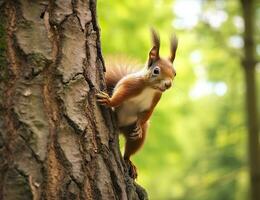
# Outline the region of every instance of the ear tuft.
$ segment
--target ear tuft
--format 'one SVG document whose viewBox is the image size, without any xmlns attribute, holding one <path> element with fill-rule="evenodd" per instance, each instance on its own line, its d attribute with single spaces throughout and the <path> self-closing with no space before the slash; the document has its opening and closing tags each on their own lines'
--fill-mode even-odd
<svg viewBox="0 0 260 200">
<path fill-rule="evenodd" d="M 149 53 L 148 66 L 149 67 L 151 66 L 153 62 L 154 62 L 160 58 L 159 54 L 160 46 L 160 39 L 158 33 L 152 28 L 151 28 L 152 44 L 153 46 Z"/>
<path fill-rule="evenodd" d="M 158 52 L 159 55 L 160 45 L 160 39 L 159 34 L 154 30 L 156 29 L 152 28 L 151 29 L 152 42 L 153 46 L 155 46 L 157 48 Z"/>
<path fill-rule="evenodd" d="M 176 36 L 177 35 L 172 35 L 171 39 L 170 40 L 170 54 L 171 54 L 169 58 L 170 61 L 173 62 L 175 58 L 176 54 L 176 52 L 178 44 L 178 40 Z"/>
</svg>

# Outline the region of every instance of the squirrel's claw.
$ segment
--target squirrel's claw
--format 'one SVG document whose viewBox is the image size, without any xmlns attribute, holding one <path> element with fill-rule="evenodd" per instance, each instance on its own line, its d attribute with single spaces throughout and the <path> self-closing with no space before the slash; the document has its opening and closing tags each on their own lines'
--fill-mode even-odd
<svg viewBox="0 0 260 200">
<path fill-rule="evenodd" d="M 102 105 L 109 105 L 110 99 L 109 95 L 107 93 L 100 91 L 96 94 L 97 100 L 97 102 L 101 104 Z"/>
<path fill-rule="evenodd" d="M 106 92 L 100 91 L 95 95 L 97 96 L 110 98 L 108 94 Z"/>
<path fill-rule="evenodd" d="M 135 128 L 134 127 L 133 131 L 129 136 L 130 139 L 135 140 L 136 140 L 142 137 L 142 129 L 140 125 L 138 123 Z"/>
</svg>

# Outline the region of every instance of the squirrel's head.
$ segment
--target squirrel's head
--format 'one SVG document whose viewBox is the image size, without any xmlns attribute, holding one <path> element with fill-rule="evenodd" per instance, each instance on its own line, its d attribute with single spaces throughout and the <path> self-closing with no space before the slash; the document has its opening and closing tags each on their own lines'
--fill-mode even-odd
<svg viewBox="0 0 260 200">
<path fill-rule="evenodd" d="M 172 36 L 170 42 L 170 56 L 167 58 L 161 58 L 159 54 L 160 46 L 160 40 L 159 36 L 154 29 L 151 30 L 152 36 L 152 40 L 153 46 L 149 53 L 149 56 L 147 64 L 149 80 L 149 83 L 153 88 L 163 92 L 171 87 L 172 83 L 173 80 L 176 75 L 176 71 L 173 66 L 173 62 L 175 58 L 178 42 L 176 36 Z"/>
</svg>

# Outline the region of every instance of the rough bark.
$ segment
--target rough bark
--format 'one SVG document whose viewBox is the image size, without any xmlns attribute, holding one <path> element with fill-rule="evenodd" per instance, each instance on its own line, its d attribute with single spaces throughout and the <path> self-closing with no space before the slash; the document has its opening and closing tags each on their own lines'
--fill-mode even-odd
<svg viewBox="0 0 260 200">
<path fill-rule="evenodd" d="M 244 69 L 245 74 L 246 94 L 246 108 L 247 112 L 248 134 L 249 161 L 250 171 L 251 200 L 260 200 L 260 148 L 259 141 L 260 143 L 259 132 L 259 127 L 257 103 L 256 75 L 255 68 L 256 65 L 255 52 L 254 30 L 255 26 L 255 9 L 254 0 L 241 0 L 242 7 L 244 19 L 245 28 L 244 37 L 244 58 L 242 62 Z"/>
<path fill-rule="evenodd" d="M 96 91 L 105 89 L 104 80 L 104 73 L 105 69 L 101 53 L 98 27 L 96 19 L 96 0 L 9 0 L 1 3 L 0 61 L 1 67 L 0 76 L 1 80 L 0 85 L 0 199 L 12 200 L 29 199 L 121 199 L 147 199 L 146 192 L 128 176 L 127 170 L 119 150 L 118 135 L 111 110 L 99 106 L 96 102 L 95 95 Z"/>
</svg>

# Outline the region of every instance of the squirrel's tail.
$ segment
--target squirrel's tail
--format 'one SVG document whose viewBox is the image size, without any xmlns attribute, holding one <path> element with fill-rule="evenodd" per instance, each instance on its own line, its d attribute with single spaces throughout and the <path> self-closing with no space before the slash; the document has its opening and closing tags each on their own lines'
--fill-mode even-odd
<svg viewBox="0 0 260 200">
<path fill-rule="evenodd" d="M 139 69 L 137 64 L 133 60 L 125 59 L 127 58 L 122 58 L 122 56 L 119 56 L 119 58 L 110 58 L 110 57 L 106 59 L 106 66 L 105 79 L 108 91 L 110 95 L 112 94 L 113 90 L 118 82 L 120 80 L 127 75 L 135 72 Z"/>
</svg>

